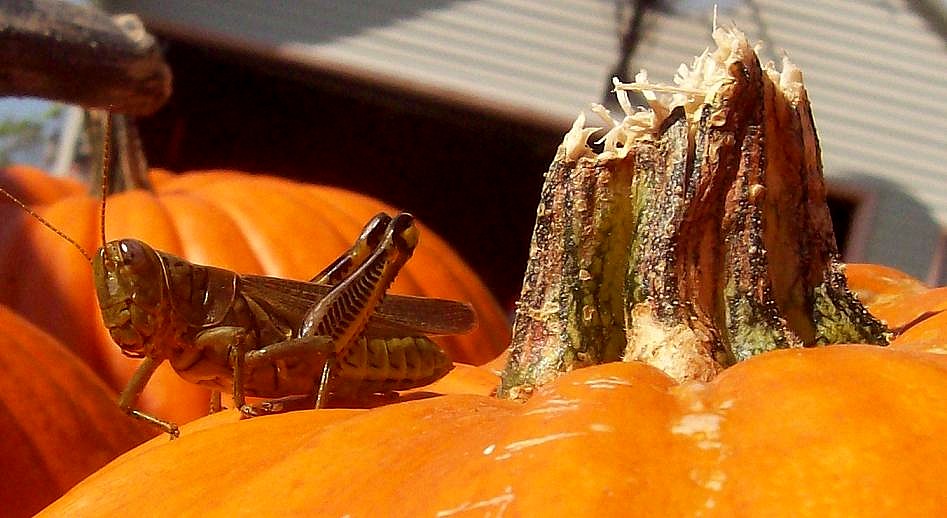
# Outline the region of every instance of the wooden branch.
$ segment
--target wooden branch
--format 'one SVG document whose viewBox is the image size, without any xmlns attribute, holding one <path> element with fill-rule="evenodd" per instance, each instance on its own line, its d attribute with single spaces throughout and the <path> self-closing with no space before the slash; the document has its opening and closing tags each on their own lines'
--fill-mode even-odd
<svg viewBox="0 0 947 518">
<path fill-rule="evenodd" d="M 161 55 L 155 39 L 146 32 L 140 20 L 133 15 L 108 16 L 95 8 L 52 0 L 7 0 L 0 3 L 0 95 L 45 97 L 91 108 L 102 108 L 132 115 L 147 115 L 157 110 L 171 95 L 171 72 Z"/>
</svg>

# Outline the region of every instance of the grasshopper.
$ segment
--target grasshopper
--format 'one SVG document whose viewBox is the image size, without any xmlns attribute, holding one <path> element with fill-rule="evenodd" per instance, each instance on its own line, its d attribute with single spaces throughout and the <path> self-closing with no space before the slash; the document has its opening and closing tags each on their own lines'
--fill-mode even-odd
<svg viewBox="0 0 947 518">
<path fill-rule="evenodd" d="M 166 360 L 183 379 L 212 389 L 211 411 L 220 410 L 220 391 L 232 393 L 234 406 L 246 416 L 282 411 L 292 406 L 323 408 L 329 397 L 353 398 L 423 386 L 440 378 L 453 368 L 449 356 L 426 335 L 460 334 L 475 328 L 476 316 L 469 304 L 447 300 L 386 294 L 387 290 L 418 244 L 419 232 L 411 215 L 404 212 L 392 217 L 382 212 L 368 222 L 352 246 L 309 282 L 254 275 L 241 275 L 226 269 L 194 264 L 135 239 L 104 240 L 105 195 L 102 199 L 102 247 L 91 257 L 81 246 L 4 190 L 4 194 L 76 247 L 90 260 L 104 323 L 124 355 L 143 360 L 119 397 L 118 404 L 125 413 L 155 426 L 174 438 L 179 435 L 178 425 L 135 408 L 137 400 L 157 368 Z M 247 405 L 246 397 L 276 398 L 256 406 Z"/>
</svg>

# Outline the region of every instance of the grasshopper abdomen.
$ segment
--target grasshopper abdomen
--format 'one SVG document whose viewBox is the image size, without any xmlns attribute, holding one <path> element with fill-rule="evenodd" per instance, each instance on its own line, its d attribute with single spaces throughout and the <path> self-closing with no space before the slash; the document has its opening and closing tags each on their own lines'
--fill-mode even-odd
<svg viewBox="0 0 947 518">
<path fill-rule="evenodd" d="M 338 376 L 346 381 L 345 386 L 350 387 L 357 394 L 362 394 L 400 390 L 426 385 L 442 377 L 453 368 L 452 362 L 440 347 L 424 336 L 395 338 L 360 338 L 338 361 Z"/>
</svg>

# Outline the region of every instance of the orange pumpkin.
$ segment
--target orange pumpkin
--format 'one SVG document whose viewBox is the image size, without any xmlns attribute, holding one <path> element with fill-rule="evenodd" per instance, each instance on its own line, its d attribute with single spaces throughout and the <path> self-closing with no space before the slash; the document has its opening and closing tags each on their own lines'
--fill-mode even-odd
<svg viewBox="0 0 947 518">
<path fill-rule="evenodd" d="M 306 185 L 276 178 L 220 170 L 179 175 L 154 174 L 154 193 L 136 189 L 109 197 L 106 226 L 109 239 L 132 236 L 197 263 L 215 265 L 243 273 L 256 273 L 303 280 L 311 277 L 348 247 L 365 222 L 377 212 L 395 210 L 366 196 L 331 187 Z M 138 363 L 122 357 L 101 324 L 88 264 L 72 246 L 40 225 L 18 208 L 4 203 L 0 231 L 0 277 L 3 283 L 0 300 L 70 345 L 115 388 L 124 387 Z M 442 239 L 422 226 L 422 243 L 392 288 L 392 292 L 469 301 L 476 307 L 480 327 L 469 335 L 437 339 L 455 360 L 480 364 L 493 358 L 508 344 L 508 319 L 479 279 Z M 60 180 L 12 175 L 2 181 L 22 193 L 28 186 L 47 185 L 42 196 L 27 197 L 37 211 L 91 252 L 99 246 L 98 199 L 78 193 Z M 158 372 L 143 395 L 142 406 L 163 417 L 183 422 L 206 413 L 208 398 L 206 390 L 184 382 L 165 366 Z"/>
<path fill-rule="evenodd" d="M 6 308 L 0 306 L 0 429 L 3 439 L 0 443 L 0 470 L 5 474 L 0 489 L 0 508 L 5 516 L 30 516 L 54 500 L 79 481 L 112 459 L 156 434 L 128 418 L 115 406 L 116 394 L 79 359 L 56 340 Z"/>
<path fill-rule="evenodd" d="M 157 501 L 162 514 L 226 515 L 236 513 L 373 516 L 536 515 L 600 516 L 617 515 L 794 515 L 938 516 L 947 512 L 947 500 L 940 486 L 947 467 L 931 460 L 947 457 L 947 445 L 940 436 L 947 427 L 947 353 L 947 312 L 940 312 L 912 324 L 887 347 L 847 345 L 773 351 L 731 367 L 712 381 L 678 384 L 656 369 L 640 363 L 613 363 L 575 370 L 539 389 L 525 404 L 491 398 L 499 362 L 478 368 L 461 365 L 438 383 L 402 395 L 402 402 L 370 410 L 324 410 L 299 412 L 240 421 L 234 411 L 211 416 L 185 426 L 180 441 L 157 438 L 127 454 L 84 481 L 41 514 L 51 516 L 84 514 L 129 515 L 154 510 Z M 937 311 L 926 306 L 934 291 L 895 271 L 897 283 L 880 278 L 881 267 L 854 264 L 848 271 L 852 288 L 870 304 L 884 304 L 900 313 Z"/>
<path fill-rule="evenodd" d="M 248 514 L 345 516 L 694 516 L 698 515 L 803 516 L 940 516 L 947 512 L 947 495 L 941 490 L 947 467 L 936 459 L 947 458 L 947 356 L 858 345 L 772 351 L 730 368 L 711 382 L 678 384 L 656 369 L 640 363 L 612 363 L 572 371 L 543 387 L 525 404 L 485 397 L 478 383 L 467 387 L 478 395 L 451 395 L 405 402 L 374 409 L 305 411 L 236 422 L 234 413 L 211 416 L 184 427 L 181 440 L 156 439 L 123 456 L 77 486 L 40 516 L 163 514 L 221 515 Z"/>
<path fill-rule="evenodd" d="M 941 312 L 947 309 L 947 287 L 929 288 L 919 280 L 890 267 L 871 264 L 848 264 L 845 269 L 850 288 L 868 308 L 872 314 L 885 321 L 891 330 L 902 331 L 928 317 Z"/>
<path fill-rule="evenodd" d="M 919 280 L 890 267 L 868 264 L 849 264 L 846 271 L 851 289 L 856 292 L 872 313 L 884 319 L 890 327 L 898 332 L 890 344 L 891 348 L 947 354 L 947 287 L 929 288 Z"/>
</svg>

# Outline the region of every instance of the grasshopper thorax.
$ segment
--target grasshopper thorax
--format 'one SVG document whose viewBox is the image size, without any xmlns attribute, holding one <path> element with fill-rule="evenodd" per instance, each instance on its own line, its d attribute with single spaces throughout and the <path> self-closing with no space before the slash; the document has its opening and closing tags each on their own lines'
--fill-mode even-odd
<svg viewBox="0 0 947 518">
<path fill-rule="evenodd" d="M 161 308 L 166 284 L 160 258 L 153 248 L 143 242 L 133 239 L 122 239 L 105 243 L 93 258 L 92 264 L 95 276 L 96 291 L 103 317 L 103 321 L 113 339 L 127 357 L 141 357 L 152 354 L 154 331 L 160 328 Z"/>
</svg>

